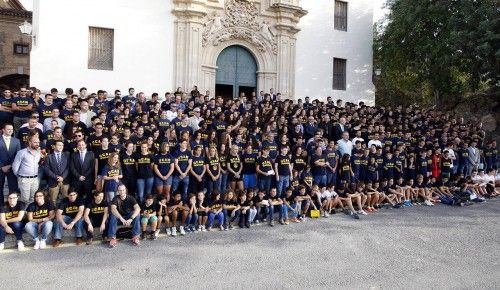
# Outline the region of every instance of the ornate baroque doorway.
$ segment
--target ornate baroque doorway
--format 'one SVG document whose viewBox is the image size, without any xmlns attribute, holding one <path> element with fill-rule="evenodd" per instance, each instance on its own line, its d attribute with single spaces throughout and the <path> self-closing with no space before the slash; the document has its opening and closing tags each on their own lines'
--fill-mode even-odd
<svg viewBox="0 0 500 290">
<path fill-rule="evenodd" d="M 219 55 L 216 64 L 217 65 L 216 82 L 216 96 L 221 96 L 225 98 L 238 98 L 243 91 L 248 98 L 257 89 L 257 62 L 251 53 L 244 47 L 237 45 L 226 47 Z"/>
</svg>

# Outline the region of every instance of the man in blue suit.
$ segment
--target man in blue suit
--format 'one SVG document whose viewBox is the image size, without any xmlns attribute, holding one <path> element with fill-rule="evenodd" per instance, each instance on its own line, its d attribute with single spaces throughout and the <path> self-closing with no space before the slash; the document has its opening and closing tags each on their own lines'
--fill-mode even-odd
<svg viewBox="0 0 500 290">
<path fill-rule="evenodd" d="M 3 132 L 0 138 L 0 189 L 2 200 L 3 202 L 3 193 L 5 181 L 5 178 L 7 178 L 9 190 L 9 193 L 16 192 L 18 191 L 18 185 L 17 178 L 13 172 L 11 167 L 16 154 L 21 149 L 20 140 L 12 136 L 14 131 L 13 129 L 13 125 L 9 124 L 5 124 L 2 130 Z"/>
</svg>

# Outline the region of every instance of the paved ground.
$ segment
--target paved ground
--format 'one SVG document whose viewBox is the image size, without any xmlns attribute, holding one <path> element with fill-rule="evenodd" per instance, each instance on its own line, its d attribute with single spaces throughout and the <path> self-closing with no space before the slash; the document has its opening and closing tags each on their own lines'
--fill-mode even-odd
<svg viewBox="0 0 500 290">
<path fill-rule="evenodd" d="M 122 242 L 113 250 L 98 245 L 29 251 L 23 253 L 9 252 L 0 254 L 0 270 L 3 289 L 37 288 L 48 289 L 102 288 L 119 289 L 144 288 L 195 289 L 218 288 L 297 289 L 330 289 L 339 288 L 362 289 L 385 289 L 389 288 L 422 289 L 478 288 L 487 289 L 500 289 L 500 200 L 495 200 L 463 208 L 440 206 L 387 210 L 354 220 L 342 214 L 338 214 L 328 219 L 309 220 L 305 223 L 276 227 L 259 226 L 246 230 L 190 234 L 185 237 L 168 238 L 164 236 L 156 241 L 146 241 L 139 247 L 133 247 L 128 241 Z"/>
</svg>

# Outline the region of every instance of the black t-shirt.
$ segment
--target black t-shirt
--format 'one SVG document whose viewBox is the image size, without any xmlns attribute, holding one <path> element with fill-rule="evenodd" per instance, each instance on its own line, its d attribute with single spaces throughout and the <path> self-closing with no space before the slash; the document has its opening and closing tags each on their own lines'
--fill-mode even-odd
<svg viewBox="0 0 500 290">
<path fill-rule="evenodd" d="M 175 159 L 177 160 L 178 167 L 180 168 L 182 172 L 185 172 L 189 165 L 189 160 L 192 159 L 192 155 L 191 154 L 188 150 L 182 151 L 179 150 L 176 155 Z M 178 175 L 180 175 L 180 173 L 176 170 L 175 169 L 175 174 Z"/>
<path fill-rule="evenodd" d="M 288 156 L 284 156 L 280 154 L 276 159 L 275 161 L 278 166 L 278 174 L 281 176 L 289 176 L 290 174 L 290 165 L 291 161 L 289 157 Z"/>
<path fill-rule="evenodd" d="M 294 170 L 298 171 L 299 172 L 304 170 L 306 165 L 306 160 L 301 156 L 294 155 L 292 158 L 292 162 L 294 165 Z"/>
<path fill-rule="evenodd" d="M 311 171 L 314 177 L 315 176 L 321 176 L 326 175 L 326 166 L 319 166 L 314 163 L 317 161 L 321 161 L 326 162 L 326 156 L 327 155 L 323 154 L 319 156 L 317 154 L 313 154 L 311 157 L 310 166 L 311 164 Z"/>
<path fill-rule="evenodd" d="M 151 155 L 149 154 L 144 155 L 140 153 L 139 152 L 136 156 L 137 167 L 138 173 L 138 178 L 144 178 L 144 179 L 153 177 L 153 171 L 151 167 L 152 162 L 153 164 L 153 159 Z"/>
<path fill-rule="evenodd" d="M 265 157 L 261 156 L 257 161 L 257 165 L 259 165 L 259 167 L 260 171 L 264 172 L 268 172 L 272 170 L 272 159 L 269 157 Z M 266 176 L 261 176 L 264 177 L 268 177 Z"/>
<path fill-rule="evenodd" d="M 238 172 L 242 167 L 242 163 L 240 158 L 239 155 L 234 156 L 229 154 L 227 160 L 228 168 L 231 168 L 234 172 Z"/>
<path fill-rule="evenodd" d="M 97 153 L 98 151 L 101 147 L 103 137 L 105 137 L 103 133 L 100 137 L 94 134 L 88 137 L 87 142 L 91 148 L 88 149 Z"/>
<path fill-rule="evenodd" d="M 292 205 L 291 204 L 295 202 L 296 195 L 292 193 L 290 196 L 286 196 L 285 194 L 285 197 L 283 198 L 288 204 Z"/>
<path fill-rule="evenodd" d="M 133 197 L 129 195 L 128 194 L 124 200 L 121 199 L 119 195 L 118 195 L 113 198 L 111 204 L 116 206 L 119 213 L 123 216 L 133 212 L 134 211 L 134 207 L 137 203 L 136 199 Z"/>
<path fill-rule="evenodd" d="M 133 152 L 130 156 L 124 151 L 120 153 L 120 160 L 123 176 L 124 178 L 129 179 L 135 179 L 137 175 L 137 173 L 135 165 L 135 155 Z"/>
<path fill-rule="evenodd" d="M 35 202 L 31 203 L 28 207 L 26 211 L 32 213 L 33 220 L 34 219 L 41 219 L 45 218 L 49 216 L 49 212 L 55 209 L 53 204 L 49 201 L 45 201 L 43 205 L 39 205 Z"/>
<path fill-rule="evenodd" d="M 92 220 L 97 220 L 102 221 L 102 220 L 104 216 L 105 210 L 108 206 L 108 202 L 104 199 L 98 204 L 93 200 L 87 203 L 86 208 L 90 209 L 89 214 L 89 218 Z"/>
<path fill-rule="evenodd" d="M 224 203 L 220 198 L 219 200 L 215 200 L 211 202 L 209 208 L 210 206 L 210 210 L 215 211 L 217 211 L 221 209 Z"/>
<path fill-rule="evenodd" d="M 70 202 L 68 198 L 64 198 L 58 205 L 58 209 L 63 211 L 62 214 L 63 215 L 73 218 L 78 214 L 79 208 L 79 207 L 84 205 L 83 201 L 81 199 L 77 198 L 74 202 Z"/>
<path fill-rule="evenodd" d="M 18 201 L 14 207 L 11 207 L 7 201 L 3 207 L 0 207 L 0 213 L 4 213 L 5 215 L 6 220 L 7 220 L 18 217 L 20 211 L 24 211 L 25 209 L 25 203 L 20 201 Z"/>
<path fill-rule="evenodd" d="M 154 159 L 154 163 L 157 167 L 161 174 L 164 176 L 169 172 L 174 161 L 171 155 L 169 154 L 158 154 L 160 155 L 156 155 Z"/>
<path fill-rule="evenodd" d="M 159 211 L 159 203 L 155 200 L 149 205 L 150 206 L 146 205 L 146 202 L 141 206 L 142 214 L 147 215 L 152 214 Z"/>
<path fill-rule="evenodd" d="M 208 168 L 212 175 L 214 175 L 214 176 L 218 174 L 219 166 L 220 168 L 219 159 L 216 157 L 211 158 L 207 157 L 205 161 L 205 163 L 209 165 Z"/>
<path fill-rule="evenodd" d="M 248 153 L 244 153 L 242 156 L 242 160 L 243 166 L 242 174 L 246 174 L 248 175 L 252 174 L 256 174 L 256 168 L 257 154 L 253 153 L 247 154 Z"/>
<path fill-rule="evenodd" d="M 197 156 L 193 156 L 192 159 L 192 168 L 195 173 L 199 175 L 203 172 L 205 164 L 205 157 L 201 156 L 195 157 Z"/>
<path fill-rule="evenodd" d="M 107 164 L 108 160 L 112 153 L 116 152 L 116 151 L 110 148 L 109 148 L 105 150 L 101 148 L 97 148 L 94 152 L 95 152 L 94 156 L 98 161 L 98 174 L 100 175 L 105 165 Z"/>
</svg>

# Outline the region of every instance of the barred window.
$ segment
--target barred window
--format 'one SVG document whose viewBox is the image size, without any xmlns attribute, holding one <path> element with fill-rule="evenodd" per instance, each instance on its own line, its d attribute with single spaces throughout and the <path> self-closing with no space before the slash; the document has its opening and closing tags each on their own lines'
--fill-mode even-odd
<svg viewBox="0 0 500 290">
<path fill-rule="evenodd" d="M 335 1 L 334 23 L 334 29 L 343 31 L 347 31 L 347 12 L 348 4 L 347 2 L 339 1 Z"/>
<path fill-rule="evenodd" d="M 19 44 L 15 43 L 14 46 L 14 54 L 18 54 L 25 55 L 29 54 L 29 45 L 25 44 Z"/>
<path fill-rule="evenodd" d="M 346 59 L 334 58 L 333 61 L 333 89 L 336 90 L 346 90 Z"/>
<path fill-rule="evenodd" d="M 105 70 L 113 70 L 113 59 L 114 37 L 114 30 L 112 29 L 93 27 L 89 27 L 89 33 L 88 56 L 88 69 Z"/>
</svg>

